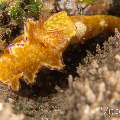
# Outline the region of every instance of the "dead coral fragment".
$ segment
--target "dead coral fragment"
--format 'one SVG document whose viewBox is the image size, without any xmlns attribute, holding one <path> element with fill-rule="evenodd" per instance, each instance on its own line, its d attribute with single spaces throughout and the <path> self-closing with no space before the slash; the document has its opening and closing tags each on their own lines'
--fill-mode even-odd
<svg viewBox="0 0 120 120">
<path fill-rule="evenodd" d="M 20 85 L 19 80 L 22 76 L 28 83 L 29 84 L 31 84 L 36 81 L 34 79 L 36 74 L 41 68 L 43 66 L 49 67 L 51 69 L 61 69 L 65 66 L 64 65 L 62 61 L 62 54 L 68 45 L 72 42 L 82 42 L 87 39 L 93 37 L 106 30 L 114 30 L 115 27 L 120 27 L 120 18 L 109 16 L 111 17 L 105 16 L 79 16 L 69 17 L 66 12 L 60 12 L 50 17 L 47 21 L 43 22 L 39 21 L 34 21 L 29 19 L 26 24 L 25 27 L 24 35 L 22 35 L 15 39 L 16 40 L 12 43 L 14 44 L 9 45 L 5 52 L 0 58 L 0 81 L 10 86 L 14 90 L 19 90 Z M 71 38 L 76 36 L 80 39 L 74 39 L 72 40 Z"/>
</svg>

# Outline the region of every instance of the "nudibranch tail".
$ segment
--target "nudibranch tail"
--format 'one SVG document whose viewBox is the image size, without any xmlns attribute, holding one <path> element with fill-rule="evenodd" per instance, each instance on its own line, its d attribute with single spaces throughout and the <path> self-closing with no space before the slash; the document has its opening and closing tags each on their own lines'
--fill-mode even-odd
<svg viewBox="0 0 120 120">
<path fill-rule="evenodd" d="M 116 27 L 117 28 L 118 28 L 119 31 L 120 29 L 120 18 L 118 17 L 106 15 L 95 15 L 91 16 L 72 16 L 71 19 L 76 27 L 77 34 L 76 35 L 78 39 L 77 39 L 71 42 L 85 42 L 85 41 L 90 39 L 96 36 L 101 33 L 106 31 L 110 32 L 114 32 Z"/>
<path fill-rule="evenodd" d="M 26 22 L 24 30 L 24 34 L 16 38 L 13 43 L 8 46 L 5 50 L 4 54 L 1 55 L 0 60 L 0 81 L 6 84 L 12 88 L 14 90 L 19 90 L 20 86 L 20 78 L 22 78 L 29 84 L 33 84 L 35 81 L 36 74 L 38 70 L 42 69 L 42 66 L 48 67 L 51 69 L 56 69 L 61 70 L 64 66 L 64 64 L 62 59 L 62 55 L 65 50 L 70 43 L 77 42 L 83 42 L 91 38 L 96 36 L 102 32 L 106 31 L 110 31 L 113 32 L 115 28 L 116 28 L 120 29 L 120 18 L 112 16 L 101 15 L 89 16 L 68 16 L 66 12 L 63 11 L 55 14 L 43 22 L 39 21 L 34 21 L 30 19 Z M 73 37 L 77 37 L 76 39 L 72 39 Z"/>
</svg>

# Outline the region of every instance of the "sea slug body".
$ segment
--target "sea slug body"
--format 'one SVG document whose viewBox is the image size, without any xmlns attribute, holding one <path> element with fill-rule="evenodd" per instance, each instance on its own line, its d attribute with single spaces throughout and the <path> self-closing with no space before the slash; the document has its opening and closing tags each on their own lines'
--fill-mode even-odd
<svg viewBox="0 0 120 120">
<path fill-rule="evenodd" d="M 35 76 L 38 71 L 39 70 L 44 66 L 48 67 L 51 69 L 61 69 L 65 66 L 62 60 L 62 54 L 70 43 L 77 43 L 84 42 L 89 39 L 94 37 L 103 32 L 106 31 L 114 32 L 115 27 L 116 28 L 120 29 L 120 18 L 118 17 L 104 15 L 84 16 L 68 16 L 66 12 L 63 11 L 55 14 L 43 22 L 39 21 L 34 21 L 30 19 L 26 22 L 24 30 L 24 34 L 17 37 L 13 43 L 8 46 L 5 50 L 5 53 L 0 56 L 0 81 L 6 84 L 12 88 L 14 91 L 19 90 L 20 86 L 20 78 L 22 78 L 29 84 L 33 84 L 35 81 Z M 76 40 L 71 38 L 76 37 Z"/>
</svg>

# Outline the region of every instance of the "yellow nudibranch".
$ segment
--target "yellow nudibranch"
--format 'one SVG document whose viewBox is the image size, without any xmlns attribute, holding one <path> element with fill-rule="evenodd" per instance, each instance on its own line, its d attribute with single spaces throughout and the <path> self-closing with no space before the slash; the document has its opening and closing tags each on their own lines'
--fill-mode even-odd
<svg viewBox="0 0 120 120">
<path fill-rule="evenodd" d="M 102 32 L 107 31 L 114 32 L 115 27 L 116 28 L 120 29 L 120 18 L 118 17 L 104 15 L 84 16 L 68 16 L 66 12 L 63 11 L 55 14 L 47 19 L 46 21 L 34 21 L 30 19 L 28 19 L 25 25 L 24 30 L 24 34 L 16 38 L 14 42 L 9 45 L 5 50 L 4 55 L 3 53 L 0 57 L 0 81 L 6 84 L 12 88 L 14 91 L 19 90 L 20 86 L 20 78 L 22 78 L 29 84 L 31 84 L 35 82 L 35 76 L 38 71 L 42 68 L 42 66 L 48 67 L 51 69 L 61 69 L 65 66 L 62 60 L 62 54 L 67 47 L 70 43 L 79 42 L 77 43 L 83 42 L 87 40 L 96 36 Z M 75 40 L 71 38 L 76 37 Z"/>
</svg>

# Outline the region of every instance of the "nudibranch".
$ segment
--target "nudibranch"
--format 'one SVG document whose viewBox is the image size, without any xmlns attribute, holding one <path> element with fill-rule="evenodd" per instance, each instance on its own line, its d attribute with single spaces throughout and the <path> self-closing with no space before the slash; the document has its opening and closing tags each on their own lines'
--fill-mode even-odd
<svg viewBox="0 0 120 120">
<path fill-rule="evenodd" d="M 30 19 L 28 19 L 25 25 L 24 30 L 24 34 L 21 35 L 16 38 L 13 43 L 12 43 L 6 48 L 4 53 L 0 57 L 0 81 L 6 84 L 12 88 L 14 91 L 19 90 L 20 86 L 20 78 L 22 78 L 29 84 L 33 84 L 35 81 L 35 76 L 38 71 L 42 68 L 42 66 L 48 67 L 51 69 L 61 69 L 65 66 L 62 60 L 62 54 L 65 50 L 69 44 L 76 43 L 84 42 L 87 40 L 96 36 L 100 33 L 106 31 L 114 32 L 115 27 L 116 28 L 120 29 L 120 18 L 118 17 L 104 15 L 84 16 L 68 16 L 66 12 L 63 11 L 55 14 L 47 19 L 46 21 L 34 21 Z M 74 38 L 75 36 L 75 39 L 71 39 Z"/>
</svg>

